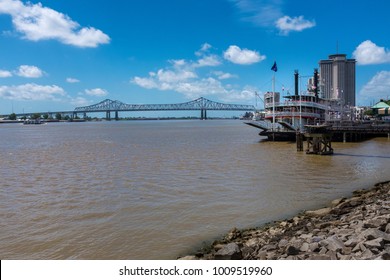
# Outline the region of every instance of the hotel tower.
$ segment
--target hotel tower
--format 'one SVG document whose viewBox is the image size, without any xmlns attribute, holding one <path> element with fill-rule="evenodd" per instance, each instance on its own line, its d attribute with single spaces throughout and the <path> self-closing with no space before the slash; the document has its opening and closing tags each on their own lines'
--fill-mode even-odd
<svg viewBox="0 0 390 280">
<path fill-rule="evenodd" d="M 320 60 L 319 64 L 320 70 L 320 78 L 319 80 L 322 94 L 325 99 L 337 100 L 341 101 L 343 105 L 355 106 L 356 100 L 355 95 L 355 69 L 356 59 L 347 59 L 345 54 L 335 54 L 333 55 L 329 55 L 329 59 L 325 60 Z"/>
</svg>

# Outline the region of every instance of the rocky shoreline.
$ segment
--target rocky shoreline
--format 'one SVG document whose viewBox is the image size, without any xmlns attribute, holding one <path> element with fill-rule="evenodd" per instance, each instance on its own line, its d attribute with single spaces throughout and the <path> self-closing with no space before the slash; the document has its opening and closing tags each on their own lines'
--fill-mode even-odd
<svg viewBox="0 0 390 280">
<path fill-rule="evenodd" d="M 202 249 L 193 255 L 186 256 L 179 259 L 228 260 L 275 260 L 279 259 L 290 260 L 390 260 L 390 181 L 379 183 L 370 189 L 354 191 L 352 197 L 339 199 L 332 201 L 329 207 L 311 211 L 307 211 L 293 218 L 268 224 L 260 228 L 240 230 L 233 228 L 223 239 L 214 241 L 210 246 Z"/>
</svg>

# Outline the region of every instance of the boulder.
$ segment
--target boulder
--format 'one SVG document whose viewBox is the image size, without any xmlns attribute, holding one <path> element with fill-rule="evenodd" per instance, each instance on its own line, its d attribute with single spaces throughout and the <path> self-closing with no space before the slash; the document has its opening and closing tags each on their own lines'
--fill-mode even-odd
<svg viewBox="0 0 390 280">
<path fill-rule="evenodd" d="M 281 239 L 278 244 L 278 247 L 281 248 L 285 248 L 289 243 L 289 241 L 285 239 Z"/>
<path fill-rule="evenodd" d="M 331 212 L 331 208 L 327 207 L 328 208 L 317 209 L 319 210 L 306 211 L 305 214 L 310 217 L 321 217 L 326 215 L 330 213 Z"/>
<path fill-rule="evenodd" d="M 225 240 L 228 241 L 228 242 L 240 237 L 241 237 L 241 232 L 236 228 L 234 228 L 226 235 Z"/>
<path fill-rule="evenodd" d="M 333 236 L 326 239 L 327 243 L 328 241 L 327 248 L 327 249 L 331 251 L 336 252 L 343 250 L 344 246 L 344 243 L 337 238 L 338 237 Z"/>
<path fill-rule="evenodd" d="M 362 244 L 364 244 L 366 248 L 382 248 L 384 243 L 384 242 L 383 238 L 377 238 L 372 240 L 366 241 Z"/>
<path fill-rule="evenodd" d="M 371 240 L 379 238 L 383 238 L 384 241 L 389 242 L 390 242 L 390 234 L 384 232 L 374 228 L 370 228 L 362 232 L 362 234 L 367 240 Z"/>
<path fill-rule="evenodd" d="M 286 252 L 288 256 L 292 256 L 297 255 L 301 252 L 300 251 L 299 249 L 294 247 L 295 246 L 288 246 Z"/>
<path fill-rule="evenodd" d="M 387 253 L 387 252 L 383 254 L 382 257 L 383 260 L 390 260 L 390 253 Z"/>
<path fill-rule="evenodd" d="M 235 243 L 229 243 L 215 253 L 215 259 L 218 260 L 238 260 L 242 259 L 242 253 L 239 246 Z"/>
<path fill-rule="evenodd" d="M 355 247 L 358 243 L 362 241 L 362 240 L 357 239 L 355 236 L 353 236 L 345 242 L 344 243 L 345 246 L 350 247 Z"/>
<path fill-rule="evenodd" d="M 386 233 L 390 234 L 390 223 L 388 223 L 385 228 L 385 233 Z"/>
<path fill-rule="evenodd" d="M 387 223 L 387 219 L 383 218 L 374 218 L 365 222 L 363 226 L 365 227 L 363 228 L 379 228 Z"/>
<path fill-rule="evenodd" d="M 303 252 L 307 252 L 309 249 L 309 244 L 306 242 L 304 242 L 300 248 L 299 250 Z"/>
<path fill-rule="evenodd" d="M 364 259 L 370 259 L 374 257 L 374 254 L 368 249 L 367 249 L 362 253 L 361 258 Z"/>
</svg>

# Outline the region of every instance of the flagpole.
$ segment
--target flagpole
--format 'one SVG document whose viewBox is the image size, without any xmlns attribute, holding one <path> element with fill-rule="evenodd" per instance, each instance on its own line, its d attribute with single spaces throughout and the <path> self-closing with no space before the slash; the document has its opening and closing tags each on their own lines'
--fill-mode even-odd
<svg viewBox="0 0 390 280">
<path fill-rule="evenodd" d="M 272 129 L 274 132 L 275 124 L 275 75 L 276 71 L 274 71 L 272 83 L 273 99 L 273 122 Z"/>
<path fill-rule="evenodd" d="M 273 140 L 275 140 L 275 132 L 274 134 L 275 128 L 275 78 L 277 70 L 277 66 L 276 61 L 275 61 L 271 69 L 273 71 L 274 71 L 272 84 L 273 100 L 273 117 L 272 126 L 273 136 Z"/>
</svg>

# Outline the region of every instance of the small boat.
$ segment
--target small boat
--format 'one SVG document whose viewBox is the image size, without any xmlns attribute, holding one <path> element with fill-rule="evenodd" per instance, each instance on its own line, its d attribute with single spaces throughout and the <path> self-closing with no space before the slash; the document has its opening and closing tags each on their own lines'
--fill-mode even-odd
<svg viewBox="0 0 390 280">
<path fill-rule="evenodd" d="M 25 125 L 37 125 L 44 124 L 44 122 L 40 119 L 30 119 L 26 120 L 22 123 Z"/>
</svg>

